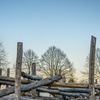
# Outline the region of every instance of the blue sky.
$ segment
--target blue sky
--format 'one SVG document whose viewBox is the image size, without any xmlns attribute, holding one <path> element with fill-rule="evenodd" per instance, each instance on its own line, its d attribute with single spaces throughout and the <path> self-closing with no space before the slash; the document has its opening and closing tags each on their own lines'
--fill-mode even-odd
<svg viewBox="0 0 100 100">
<path fill-rule="evenodd" d="M 97 47 L 100 47 L 100 0 L 0 0 L 0 40 L 3 41 L 4 45 L 5 48 L 8 53 L 8 58 L 11 63 L 11 64 L 15 63 L 16 55 L 16 46 L 17 42 L 23 42 L 24 47 L 24 51 L 28 49 L 32 49 L 39 57 L 49 48 L 47 47 L 54 45 L 64 51 L 71 62 L 73 62 L 74 66 L 77 70 L 78 75 L 80 70 L 82 70 L 85 63 L 86 58 L 89 52 L 91 35 L 93 35 L 98 38 L 97 39 Z"/>
</svg>

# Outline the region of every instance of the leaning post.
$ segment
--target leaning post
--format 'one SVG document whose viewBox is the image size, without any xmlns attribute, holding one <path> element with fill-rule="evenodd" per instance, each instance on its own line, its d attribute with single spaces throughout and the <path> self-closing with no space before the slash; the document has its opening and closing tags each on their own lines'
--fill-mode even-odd
<svg viewBox="0 0 100 100">
<path fill-rule="evenodd" d="M 16 67 L 15 72 L 16 70 L 15 75 L 15 96 L 16 100 L 20 100 L 20 96 L 21 92 L 20 88 L 21 84 L 21 71 L 22 67 L 21 69 L 22 65 L 22 61 L 23 47 L 23 43 L 22 42 L 18 42 L 17 45 L 17 54 L 16 63 Z"/>
<path fill-rule="evenodd" d="M 94 69 L 95 65 L 95 56 L 96 42 L 96 37 L 92 36 L 91 35 L 91 39 L 90 52 L 89 65 L 89 84 L 90 96 L 90 100 L 95 100 L 95 96 L 94 83 L 94 71 L 95 67 Z"/>
</svg>

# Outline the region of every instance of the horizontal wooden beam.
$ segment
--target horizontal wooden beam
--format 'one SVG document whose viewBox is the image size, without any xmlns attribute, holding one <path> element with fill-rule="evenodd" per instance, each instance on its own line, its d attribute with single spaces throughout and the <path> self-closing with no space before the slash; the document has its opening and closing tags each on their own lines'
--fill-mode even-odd
<svg viewBox="0 0 100 100">
<path fill-rule="evenodd" d="M 15 78 L 12 77 L 0 76 L 0 80 L 3 81 L 11 82 L 15 82 Z M 29 83 L 33 81 L 25 80 L 21 79 L 21 83 L 26 84 L 28 84 Z"/>
<path fill-rule="evenodd" d="M 57 82 L 52 84 L 51 84 L 48 86 L 57 87 L 63 87 L 76 88 L 89 88 L 89 85 L 87 84 L 75 83 L 77 84 L 72 83 L 74 84 L 68 83 L 61 83 Z"/>
<path fill-rule="evenodd" d="M 89 89 L 85 88 L 58 88 L 59 91 L 64 92 L 68 92 L 71 93 L 69 92 L 78 93 L 89 93 Z"/>
<path fill-rule="evenodd" d="M 24 73 L 26 72 L 21 72 L 21 76 L 25 78 L 27 78 L 33 80 L 41 80 L 42 78 L 38 76 L 34 76 L 30 74 Z"/>
</svg>

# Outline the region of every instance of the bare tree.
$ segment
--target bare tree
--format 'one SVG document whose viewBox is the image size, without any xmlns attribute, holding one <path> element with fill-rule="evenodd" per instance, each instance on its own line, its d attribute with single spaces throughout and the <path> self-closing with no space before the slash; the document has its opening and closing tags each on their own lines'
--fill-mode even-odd
<svg viewBox="0 0 100 100">
<path fill-rule="evenodd" d="M 3 69 L 7 66 L 8 63 L 7 58 L 7 54 L 3 46 L 3 44 L 0 40 L 0 68 L 4 68 Z"/>
<path fill-rule="evenodd" d="M 100 48 L 98 48 L 96 49 L 95 58 L 95 79 L 96 81 L 100 79 Z M 86 77 L 84 77 L 85 79 L 84 80 L 88 81 L 89 69 L 89 55 L 86 60 L 86 63 L 84 67 L 85 67 L 84 71 L 80 72 Z"/>
<path fill-rule="evenodd" d="M 88 81 L 89 76 L 88 78 L 89 74 L 89 56 L 87 56 L 85 65 L 84 66 L 84 71 L 81 71 L 81 73 L 83 76 L 83 78 L 81 78 L 80 82 L 85 83 L 89 82 Z"/>
<path fill-rule="evenodd" d="M 7 71 L 7 66 L 9 63 L 7 60 L 7 54 L 4 48 L 3 44 L 4 43 L 0 41 L 0 68 L 4 69 L 3 70 L 3 73 L 1 73 L 5 75 Z"/>
<path fill-rule="evenodd" d="M 23 68 L 28 70 L 29 75 L 31 72 L 32 63 L 37 63 L 38 62 L 38 58 L 34 51 L 30 49 L 26 51 L 25 51 L 23 55 L 23 65 L 24 67 Z"/>
<path fill-rule="evenodd" d="M 47 51 L 41 56 L 40 65 L 38 69 L 38 70 L 46 76 L 50 76 L 50 77 L 59 73 L 64 77 L 62 78 L 66 78 L 69 79 L 69 78 L 72 76 L 70 75 L 75 73 L 75 69 L 74 69 L 72 64 L 66 56 L 66 54 L 58 48 L 54 47 L 56 46 L 52 46 L 50 47 L 49 47 Z"/>
</svg>

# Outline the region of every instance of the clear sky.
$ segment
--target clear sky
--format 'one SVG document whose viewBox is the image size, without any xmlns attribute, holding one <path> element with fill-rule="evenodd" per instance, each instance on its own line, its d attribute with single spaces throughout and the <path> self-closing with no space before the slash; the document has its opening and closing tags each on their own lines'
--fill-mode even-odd
<svg viewBox="0 0 100 100">
<path fill-rule="evenodd" d="M 3 41 L 4 45 L 5 48 L 8 53 L 8 58 L 11 63 L 11 64 L 15 63 L 16 55 L 16 46 L 17 42 L 23 42 L 24 47 L 24 51 L 28 49 L 32 49 L 39 57 L 49 48 L 47 47 L 54 45 L 64 51 L 71 62 L 73 62 L 74 66 L 77 70 L 77 75 L 79 75 L 79 71 L 83 70 L 83 66 L 85 65 L 85 61 L 88 54 L 89 54 L 90 48 L 90 43 L 91 35 L 93 35 L 98 38 L 97 39 L 97 47 L 100 47 L 100 0 L 0 0 L 0 40 Z"/>
</svg>

